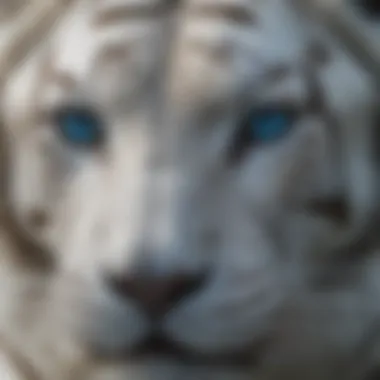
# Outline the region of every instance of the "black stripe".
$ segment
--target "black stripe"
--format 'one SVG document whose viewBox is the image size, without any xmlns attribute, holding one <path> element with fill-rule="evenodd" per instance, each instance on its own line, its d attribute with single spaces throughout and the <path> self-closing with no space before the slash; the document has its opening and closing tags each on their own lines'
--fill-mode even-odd
<svg viewBox="0 0 380 380">
<path fill-rule="evenodd" d="M 191 12 L 195 17 L 214 18 L 224 20 L 231 22 L 235 24 L 244 25 L 251 25 L 256 23 L 257 19 L 256 14 L 251 10 L 241 5 L 232 3 L 231 4 L 209 5 L 201 5 L 193 9 Z"/>
<path fill-rule="evenodd" d="M 155 18 L 162 15 L 165 7 L 155 4 L 147 5 L 143 5 L 122 5 L 104 9 L 97 12 L 93 20 L 93 24 L 98 27 L 109 26 L 129 20 L 144 19 Z"/>
</svg>

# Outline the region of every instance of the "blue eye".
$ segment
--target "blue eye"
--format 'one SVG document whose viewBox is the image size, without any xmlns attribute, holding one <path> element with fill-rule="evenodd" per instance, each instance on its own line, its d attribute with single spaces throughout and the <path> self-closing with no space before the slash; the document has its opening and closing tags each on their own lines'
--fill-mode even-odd
<svg viewBox="0 0 380 380">
<path fill-rule="evenodd" d="M 293 115 L 289 114 L 289 112 L 274 110 L 267 110 L 263 111 L 259 111 L 252 114 L 248 122 L 250 131 L 249 132 L 250 137 L 255 141 L 265 143 L 269 142 L 273 142 L 285 136 L 290 130 L 293 125 Z"/>
<path fill-rule="evenodd" d="M 97 113 L 90 109 L 77 107 L 67 107 L 57 111 L 55 115 L 55 122 L 58 127 L 63 138 L 68 142 L 76 146 L 91 147 L 99 145 L 104 140 L 104 133 L 102 120 L 97 114 Z"/>
<path fill-rule="evenodd" d="M 274 143 L 283 138 L 289 133 L 295 124 L 297 114 L 297 110 L 290 107 L 267 107 L 263 108 L 258 108 L 253 110 L 245 117 L 242 123 L 237 130 L 237 134 L 229 152 L 229 159 L 232 163 L 237 161 L 244 155 L 246 151 L 252 147 L 267 144 Z"/>
</svg>

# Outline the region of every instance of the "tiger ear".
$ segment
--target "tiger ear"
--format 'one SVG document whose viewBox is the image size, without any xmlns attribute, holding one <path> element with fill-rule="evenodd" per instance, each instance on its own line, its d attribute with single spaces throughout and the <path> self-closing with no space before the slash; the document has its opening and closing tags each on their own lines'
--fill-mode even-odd
<svg viewBox="0 0 380 380">
<path fill-rule="evenodd" d="M 5 28 L 0 28 L 0 36 L 1 40 L 0 49 L 0 89 L 2 89 L 14 71 L 18 68 L 34 49 L 45 41 L 45 37 L 58 19 L 63 15 L 73 2 L 73 0 L 36 0 L 31 2 L 13 15 L 12 20 L 5 24 Z"/>
</svg>

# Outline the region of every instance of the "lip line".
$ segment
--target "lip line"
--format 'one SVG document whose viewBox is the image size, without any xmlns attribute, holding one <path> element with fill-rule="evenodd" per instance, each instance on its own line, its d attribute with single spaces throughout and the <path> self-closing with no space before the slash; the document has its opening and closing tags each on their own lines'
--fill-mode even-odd
<svg viewBox="0 0 380 380">
<path fill-rule="evenodd" d="M 130 363 L 137 363 L 144 364 L 144 361 L 155 360 L 167 360 L 180 365 L 198 367 L 212 367 L 220 369 L 224 368 L 231 370 L 245 371 L 257 367 L 266 345 L 260 344 L 248 345 L 238 351 L 221 353 L 210 354 L 197 352 L 196 349 L 189 348 L 184 344 L 171 339 L 158 333 L 148 336 L 143 342 L 136 346 L 116 352 L 109 352 L 101 350 L 92 350 L 92 354 L 99 360 L 106 361 L 114 361 L 125 364 Z"/>
<path fill-rule="evenodd" d="M 173 359 L 186 365 L 201 366 L 226 367 L 235 367 L 239 369 L 243 369 L 249 366 L 252 366 L 252 362 L 254 361 L 255 355 L 250 355 L 246 352 L 241 352 L 233 354 L 214 355 L 200 354 L 192 350 L 184 348 L 181 344 L 165 339 L 157 337 L 154 337 L 147 340 L 136 349 L 126 354 L 125 358 L 129 360 L 140 360 L 151 357 L 160 357 Z"/>
</svg>

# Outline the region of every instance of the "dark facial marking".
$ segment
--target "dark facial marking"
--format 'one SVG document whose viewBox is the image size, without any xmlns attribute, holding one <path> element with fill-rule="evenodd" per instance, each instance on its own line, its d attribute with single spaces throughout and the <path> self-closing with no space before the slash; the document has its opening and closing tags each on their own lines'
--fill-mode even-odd
<svg viewBox="0 0 380 380">
<path fill-rule="evenodd" d="M 233 46 L 226 41 L 225 43 L 219 44 L 216 46 L 211 46 L 203 41 L 194 40 L 189 43 L 188 48 L 190 50 L 195 52 L 193 53 L 199 54 L 210 59 L 219 65 L 224 65 L 230 63 L 233 57 Z"/>
<path fill-rule="evenodd" d="M 349 210 L 348 205 L 344 198 L 340 197 L 333 197 L 335 198 L 317 199 L 314 200 L 308 204 L 308 210 L 313 213 L 323 216 L 333 221 L 338 224 L 347 224 L 349 217 Z"/>
<path fill-rule="evenodd" d="M 313 41 L 309 46 L 307 50 L 307 59 L 309 63 L 316 67 L 320 68 L 325 65 L 329 62 L 331 58 L 330 53 L 328 48 L 319 41 Z"/>
<path fill-rule="evenodd" d="M 379 20 L 380 18 L 380 1 L 378 0 L 355 0 L 355 4 L 359 10 L 360 9 L 365 15 L 367 17 L 372 20 Z"/>
<path fill-rule="evenodd" d="M 268 85 L 274 83 L 272 84 L 276 84 L 286 79 L 291 72 L 291 68 L 288 66 L 284 64 L 282 65 L 280 64 L 276 66 L 268 70 L 268 71 L 265 75 L 265 81 L 268 82 Z"/>
<path fill-rule="evenodd" d="M 96 61 L 95 65 L 100 66 L 109 63 L 111 63 L 123 61 L 127 58 L 130 52 L 130 51 L 127 46 L 119 45 L 108 45 L 101 50 L 98 56 L 97 58 L 96 56 Z"/>
<path fill-rule="evenodd" d="M 96 12 L 93 22 L 94 26 L 98 27 L 102 27 L 111 26 L 117 23 L 125 22 L 130 19 L 130 20 L 145 19 L 152 19 L 164 14 L 165 8 L 164 6 L 155 4 L 144 4 L 143 1 L 140 5 L 139 3 L 126 5 L 124 4 L 120 5 L 116 5 L 112 7 Z"/>
<path fill-rule="evenodd" d="M 35 209 L 30 212 L 28 216 L 28 222 L 31 227 L 35 229 L 41 229 L 45 227 L 46 227 L 49 222 L 49 218 L 46 212 L 42 210 L 38 209 Z"/>
<path fill-rule="evenodd" d="M 232 4 L 208 5 L 200 5 L 193 9 L 193 13 L 195 17 L 210 18 L 222 19 L 231 22 L 240 26 L 244 26 L 245 25 L 250 26 L 257 23 L 257 15 L 251 10 L 246 7 L 236 4 L 230 3 Z"/>
</svg>

